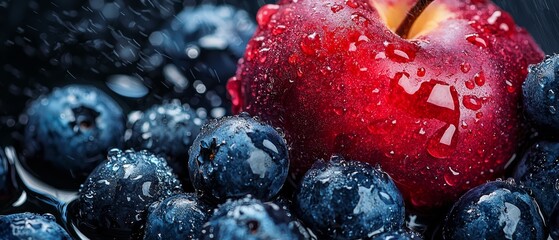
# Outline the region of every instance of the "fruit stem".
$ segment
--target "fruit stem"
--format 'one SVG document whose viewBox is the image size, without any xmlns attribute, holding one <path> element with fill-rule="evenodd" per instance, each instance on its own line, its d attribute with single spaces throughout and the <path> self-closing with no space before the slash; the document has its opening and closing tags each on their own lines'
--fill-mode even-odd
<svg viewBox="0 0 559 240">
<path fill-rule="evenodd" d="M 399 26 L 396 31 L 396 35 L 397 34 L 403 38 L 408 38 L 409 33 L 414 23 L 425 9 L 435 0 L 419 0 L 408 12 L 405 19 L 403 21 Z"/>
</svg>

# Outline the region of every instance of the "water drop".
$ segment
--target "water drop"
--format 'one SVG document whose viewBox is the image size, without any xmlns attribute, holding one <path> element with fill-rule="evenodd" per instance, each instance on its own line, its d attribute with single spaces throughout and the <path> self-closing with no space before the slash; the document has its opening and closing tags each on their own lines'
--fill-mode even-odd
<svg viewBox="0 0 559 240">
<path fill-rule="evenodd" d="M 333 13 L 337 13 L 338 12 L 344 8 L 343 6 L 338 4 L 335 4 L 330 7 L 332 8 L 330 8 Z"/>
<path fill-rule="evenodd" d="M 487 48 L 488 46 L 486 40 L 485 40 L 477 35 L 478 34 L 468 34 L 470 35 L 466 35 L 466 40 L 472 44 L 481 48 Z"/>
<path fill-rule="evenodd" d="M 463 105 L 467 108 L 474 111 L 481 109 L 482 105 L 482 99 L 481 99 L 476 96 L 472 95 L 467 95 L 463 97 Z"/>
<path fill-rule="evenodd" d="M 468 63 L 462 63 L 460 66 L 461 71 L 464 73 L 468 73 L 471 69 L 471 65 Z"/>
<path fill-rule="evenodd" d="M 482 71 L 478 73 L 474 76 L 474 81 L 478 86 L 482 86 L 484 85 L 486 80 L 485 75 L 483 71 Z"/>
<path fill-rule="evenodd" d="M 273 4 L 268 4 L 261 7 L 257 14 L 256 19 L 259 26 L 266 26 L 270 20 L 273 15 L 276 14 L 279 9 L 279 5 Z"/>
<path fill-rule="evenodd" d="M 304 37 L 300 44 L 301 48 L 301 49 L 305 54 L 310 55 L 314 55 L 319 48 L 320 50 L 321 44 L 321 39 L 319 35 L 315 32 Z"/>
<path fill-rule="evenodd" d="M 359 3 L 355 0 L 345 0 L 346 5 L 352 8 L 355 8 L 359 7 Z"/>
<path fill-rule="evenodd" d="M 417 69 L 417 76 L 420 77 L 424 77 L 426 74 L 426 69 L 422 67 L 421 67 Z"/>
<path fill-rule="evenodd" d="M 448 124 L 446 127 L 442 128 L 434 134 L 428 142 L 427 150 L 430 155 L 436 158 L 446 158 L 451 156 L 454 152 L 456 148 L 458 133 L 456 126 L 452 124 Z"/>
</svg>

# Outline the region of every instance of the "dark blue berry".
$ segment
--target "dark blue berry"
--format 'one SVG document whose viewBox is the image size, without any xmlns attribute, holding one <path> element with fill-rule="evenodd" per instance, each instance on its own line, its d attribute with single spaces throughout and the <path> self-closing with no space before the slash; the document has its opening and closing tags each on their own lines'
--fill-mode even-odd
<svg viewBox="0 0 559 240">
<path fill-rule="evenodd" d="M 287 147 L 284 138 L 272 127 L 252 118 L 244 113 L 238 116 L 228 117 L 210 121 L 204 126 L 194 142 L 190 150 L 189 165 L 190 178 L 195 189 L 205 197 L 221 202 L 229 198 L 239 198 L 249 194 L 259 199 L 268 200 L 277 194 L 286 180 L 289 164 Z"/>
<path fill-rule="evenodd" d="M 165 160 L 145 151 L 136 152 L 132 151 L 123 152 L 117 149 L 109 151 L 109 159 L 94 170 L 80 189 L 77 205 L 76 225 L 83 231 L 95 236 L 125 238 L 136 237 L 142 234 L 148 208 L 151 204 L 181 192 L 182 186 L 172 173 Z"/>
<path fill-rule="evenodd" d="M 145 240 L 166 239 L 200 239 L 202 233 L 201 230 L 203 226 L 208 220 L 211 215 L 210 213 L 211 207 L 199 199 L 195 194 L 188 193 L 175 195 L 168 198 L 159 203 L 155 203 L 150 209 L 147 220 L 144 238 Z"/>
<path fill-rule="evenodd" d="M 172 102 L 154 106 L 142 113 L 134 114 L 130 115 L 129 120 L 130 128 L 125 135 L 126 147 L 138 150 L 144 150 L 167 157 L 169 165 L 180 178 L 184 182 L 189 182 L 189 178 L 187 170 L 188 162 L 188 151 L 195 138 L 199 133 L 202 125 L 205 121 L 205 118 L 197 115 L 188 105 L 182 105 L 177 100 Z"/>
<path fill-rule="evenodd" d="M 369 237 L 387 231 L 396 230 L 404 226 L 405 210 L 402 196 L 392 179 L 385 173 L 365 163 L 353 161 L 345 161 L 342 157 L 334 156 L 327 163 L 319 159 L 303 177 L 299 191 L 296 197 L 296 206 L 299 217 L 313 230 L 318 233 L 334 239 L 353 239 Z"/>
<path fill-rule="evenodd" d="M 550 216 L 547 221 L 550 234 L 550 237 L 555 240 L 558 240 L 559 238 L 559 203 L 555 205 L 553 210 L 550 215 Z"/>
<path fill-rule="evenodd" d="M 536 125 L 547 131 L 552 130 L 557 134 L 559 130 L 559 54 L 546 58 L 542 63 L 532 66 L 526 80 L 523 85 L 524 106 L 527 117 Z"/>
<path fill-rule="evenodd" d="M 372 237 L 372 240 L 421 240 L 423 239 L 421 235 L 417 233 L 410 230 L 404 229 L 399 229 L 397 230 L 383 233 Z"/>
<path fill-rule="evenodd" d="M 443 238 L 448 240 L 475 239 L 545 239 L 544 222 L 536 202 L 529 194 L 511 182 L 499 181 L 494 181 L 479 186 L 472 189 L 463 195 L 454 205 L 448 214 L 442 230 Z"/>
<path fill-rule="evenodd" d="M 93 87 L 80 85 L 72 85 L 55 90 L 50 94 L 34 101 L 27 110 L 28 122 L 25 131 L 25 138 L 23 143 L 25 163 L 31 171 L 39 176 L 44 180 L 61 187 L 77 187 L 86 177 L 105 157 L 107 150 L 120 145 L 124 134 L 124 116 L 121 109 L 117 103 L 107 95 L 98 89 Z"/>
<path fill-rule="evenodd" d="M 237 240 L 279 239 L 291 240 L 300 239 L 309 239 L 310 237 L 306 231 L 299 222 L 289 216 L 284 210 L 274 203 L 265 203 L 247 196 L 246 198 L 226 202 L 217 209 L 202 231 L 204 239 Z"/>
<path fill-rule="evenodd" d="M 0 216 L 0 238 L 8 240 L 24 240 L 33 239 L 56 240 L 70 240 L 72 239 L 62 227 L 56 223 L 54 216 L 48 214 L 42 215 L 31 213 L 19 213 L 8 215 Z"/>
<path fill-rule="evenodd" d="M 540 141 L 531 147 L 518 164 L 514 172 L 513 176 L 516 181 L 526 187 L 539 204 L 545 219 L 549 218 L 553 208 L 559 200 L 559 143 L 554 142 Z"/>
</svg>

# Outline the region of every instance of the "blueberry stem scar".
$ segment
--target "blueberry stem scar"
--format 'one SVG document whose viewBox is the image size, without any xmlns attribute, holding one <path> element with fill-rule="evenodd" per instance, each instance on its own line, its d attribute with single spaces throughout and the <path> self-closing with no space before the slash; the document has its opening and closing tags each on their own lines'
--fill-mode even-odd
<svg viewBox="0 0 559 240">
<path fill-rule="evenodd" d="M 403 38 L 408 38 L 409 33 L 412 27 L 415 22 L 419 17 L 421 14 L 434 0 L 419 0 L 409 11 L 406 16 L 406 17 L 396 30 L 396 34 L 397 34 Z"/>
</svg>

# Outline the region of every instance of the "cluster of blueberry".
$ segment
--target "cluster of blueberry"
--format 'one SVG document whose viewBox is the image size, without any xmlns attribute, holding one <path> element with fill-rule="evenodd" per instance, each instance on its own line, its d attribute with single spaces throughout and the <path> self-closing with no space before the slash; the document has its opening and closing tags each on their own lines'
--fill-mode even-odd
<svg viewBox="0 0 559 240">
<path fill-rule="evenodd" d="M 65 31 L 69 29 L 74 34 L 67 41 L 44 39 L 43 43 L 60 42 L 62 46 L 38 45 L 38 49 L 30 49 L 25 40 L 14 39 L 13 46 L 20 45 L 28 53 L 49 58 L 62 52 L 73 54 L 69 62 L 51 62 L 47 72 L 58 66 L 71 69 L 84 69 L 111 74 L 107 85 L 113 92 L 143 96 L 118 88 L 126 85 L 122 77 L 114 78 L 113 66 L 145 69 L 158 69 L 165 74 L 165 82 L 173 91 L 163 99 L 181 96 L 197 96 L 193 98 L 160 102 L 147 109 L 126 114 L 119 103 L 98 88 L 82 85 L 71 85 L 58 89 L 33 101 L 26 110 L 24 133 L 14 151 L 0 151 L 0 238 L 5 239 L 405 239 L 544 239 L 548 236 L 559 240 L 559 182 L 555 181 L 559 168 L 559 144 L 554 136 L 559 130 L 559 97 L 559 56 L 552 57 L 532 68 L 524 87 L 524 107 L 526 115 L 538 130 L 531 140 L 533 145 L 509 175 L 511 180 L 489 182 L 470 190 L 444 214 L 444 220 L 431 221 L 426 229 L 404 205 L 403 197 L 393 180 L 378 167 L 337 156 L 317 161 L 298 183 L 285 184 L 289 179 L 289 144 L 284 140 L 281 131 L 246 114 L 235 116 L 201 108 L 206 106 L 230 109 L 225 97 L 224 79 L 234 72 L 207 72 L 208 69 L 235 69 L 235 60 L 243 55 L 244 46 L 255 27 L 250 16 L 227 5 L 206 5 L 194 0 L 160 31 L 154 26 L 181 9 L 177 1 L 141 1 L 128 5 L 122 0 L 107 5 L 102 1 L 91 0 L 86 12 L 100 11 L 103 15 L 87 14 L 81 25 L 68 24 L 84 14 L 63 11 L 63 16 L 45 12 L 48 21 L 61 21 Z M 80 189 L 73 200 L 66 202 L 30 187 L 22 178 L 21 171 L 26 171 L 55 188 L 71 191 Z M 87 40 L 86 52 L 105 51 L 110 46 L 119 46 L 96 67 L 84 53 L 70 51 L 83 39 Z M 130 33 L 114 31 L 122 24 L 114 14 L 116 7 L 124 9 L 135 21 L 125 21 Z M 126 36 L 133 31 L 146 32 L 145 44 L 154 48 L 140 49 Z M 149 22 L 137 11 L 148 5 L 159 10 L 156 21 Z M 195 78 L 210 79 L 201 85 L 187 80 L 181 75 L 189 71 Z M 236 4 L 254 14 L 258 4 L 241 1 Z M 181 24 L 187 19 L 203 26 L 221 26 L 220 30 Z M 109 23 L 111 27 L 105 28 L 98 22 Z M 209 13 L 224 17 L 207 17 Z M 26 72 L 13 70 L 14 75 Z M 158 85 L 151 85 L 156 93 Z"/>
</svg>

